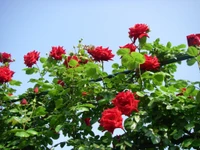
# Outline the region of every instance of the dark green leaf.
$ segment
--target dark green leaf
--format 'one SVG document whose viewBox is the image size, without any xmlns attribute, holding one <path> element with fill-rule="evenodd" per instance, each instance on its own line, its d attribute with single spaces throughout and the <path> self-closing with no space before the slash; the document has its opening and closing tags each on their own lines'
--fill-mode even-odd
<svg viewBox="0 0 200 150">
<path fill-rule="evenodd" d="M 124 142 L 127 146 L 132 147 L 132 143 L 131 143 L 128 141 L 124 141 Z"/>
<path fill-rule="evenodd" d="M 192 143 L 194 140 L 192 139 L 187 139 L 183 141 L 182 146 L 185 148 L 189 147 Z"/>
<path fill-rule="evenodd" d="M 200 101 L 200 91 L 199 91 L 196 96 L 196 99 L 199 103 Z"/>
<path fill-rule="evenodd" d="M 195 64 L 196 61 L 195 58 L 191 58 L 193 59 L 188 59 L 187 61 L 187 65 L 189 66 L 193 66 L 191 65 Z"/>
<path fill-rule="evenodd" d="M 62 98 L 58 98 L 60 99 L 55 100 L 56 107 L 57 109 L 61 108 L 63 103 L 63 99 Z"/>
<path fill-rule="evenodd" d="M 151 136 L 151 140 L 153 144 L 157 144 L 160 143 L 160 139 L 161 140 L 159 135 L 155 134 L 152 134 Z"/>
</svg>

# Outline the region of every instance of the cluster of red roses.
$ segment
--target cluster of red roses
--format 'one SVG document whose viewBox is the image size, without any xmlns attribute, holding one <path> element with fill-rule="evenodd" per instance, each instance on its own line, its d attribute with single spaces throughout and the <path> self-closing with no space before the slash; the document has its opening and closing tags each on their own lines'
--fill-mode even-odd
<svg viewBox="0 0 200 150">
<path fill-rule="evenodd" d="M 100 120 L 100 126 L 101 126 L 106 130 L 107 130 L 112 133 L 113 133 L 114 129 L 117 128 L 122 128 L 123 130 L 122 122 L 123 120 L 122 115 L 130 116 L 132 112 L 138 112 L 138 106 L 139 100 L 136 100 L 135 98 L 135 94 L 130 91 L 124 91 L 126 92 L 121 92 L 116 95 L 116 96 L 112 101 L 112 102 L 114 106 L 115 107 L 107 109 L 102 112 L 102 116 Z"/>
<path fill-rule="evenodd" d="M 11 54 L 9 54 L 5 52 L 1 53 L 0 54 L 0 62 L 4 65 L 0 66 L 0 82 L 1 84 L 11 81 L 12 78 L 14 73 L 11 69 L 10 71 L 9 64 L 9 63 L 13 61 L 11 58 Z"/>
</svg>

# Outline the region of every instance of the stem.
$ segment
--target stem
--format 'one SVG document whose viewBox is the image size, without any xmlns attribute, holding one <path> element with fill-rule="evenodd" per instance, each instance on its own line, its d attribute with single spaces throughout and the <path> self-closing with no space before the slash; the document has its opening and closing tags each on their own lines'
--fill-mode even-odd
<svg viewBox="0 0 200 150">
<path fill-rule="evenodd" d="M 43 77 L 40 70 L 39 66 L 38 66 L 36 62 L 37 69 L 38 67 L 38 71 L 39 73 L 41 78 L 43 78 Z"/>
<path fill-rule="evenodd" d="M 139 89 L 142 90 L 143 86 L 143 82 L 141 74 L 140 64 L 138 69 L 139 71 L 140 84 L 141 88 Z"/>
<path fill-rule="evenodd" d="M 102 65 L 102 72 L 104 72 L 104 65 L 103 61 L 101 61 Z"/>
</svg>

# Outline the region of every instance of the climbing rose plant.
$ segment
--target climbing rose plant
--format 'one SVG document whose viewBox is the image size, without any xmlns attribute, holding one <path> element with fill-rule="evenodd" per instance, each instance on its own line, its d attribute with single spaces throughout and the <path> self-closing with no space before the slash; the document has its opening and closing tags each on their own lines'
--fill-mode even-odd
<svg viewBox="0 0 200 150">
<path fill-rule="evenodd" d="M 14 61 L 9 53 L 4 52 L 0 54 L 0 110 L 0 149 L 11 150 L 46 150 L 53 149 L 59 146 L 65 149 L 65 146 L 72 146 L 74 150 L 115 149 L 163 149 L 167 148 L 172 150 L 184 148 L 188 149 L 200 147 L 200 81 L 194 82 L 173 78 L 176 71 L 177 63 L 181 63 L 179 57 L 184 59 L 187 53 L 187 64 L 190 66 L 200 61 L 199 50 L 200 41 L 199 34 L 188 35 L 187 37 L 189 48 L 182 44 L 174 47 L 169 41 L 166 45 L 160 44 L 160 39 L 156 39 L 151 43 L 147 43 L 147 37 L 150 38 L 149 34 L 150 30 L 149 26 L 145 24 L 137 24 L 129 28 L 128 32 L 131 42 L 118 47 L 117 54 L 121 62 L 117 63 L 113 61 L 116 56 L 112 50 L 108 47 L 89 45 L 83 45 L 81 39 L 74 53 L 64 49 L 64 46 L 52 46 L 47 57 L 42 57 L 38 51 L 34 50 L 24 55 L 24 67 L 23 71 L 30 76 L 29 82 L 32 83 L 32 87 L 28 88 L 23 94 L 16 96 L 16 91 L 15 86 L 20 86 L 22 82 L 15 80 L 14 71 L 10 70 L 10 67 Z M 108 75 L 104 68 L 106 62 L 112 63 L 112 75 Z M 61 133 L 67 138 L 64 141 L 56 144 L 52 142 L 59 138 Z M 116 129 L 121 130 L 121 135 L 114 136 Z M 40 78 L 31 78 L 32 74 L 39 74 Z M 95 134 L 95 130 L 102 132 L 102 135 Z M 98 129 L 95 129 L 94 123 L 98 125 Z"/>
</svg>

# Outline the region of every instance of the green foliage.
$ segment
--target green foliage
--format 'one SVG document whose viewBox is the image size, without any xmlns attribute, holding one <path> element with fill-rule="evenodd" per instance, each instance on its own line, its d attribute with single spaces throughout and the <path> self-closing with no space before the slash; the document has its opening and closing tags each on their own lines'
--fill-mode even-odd
<svg viewBox="0 0 200 150">
<path fill-rule="evenodd" d="M 28 76 L 37 73 L 41 76 L 38 78 L 30 78 L 29 82 L 34 86 L 19 96 L 9 96 L 9 92 L 14 94 L 15 90 L 9 86 L 21 86 L 21 81 L 12 80 L 8 83 L 0 85 L 0 123 L 1 127 L 0 132 L 0 149 L 30 149 L 45 150 L 59 146 L 65 149 L 66 145 L 71 146 L 76 150 L 91 150 L 95 149 L 102 150 L 110 150 L 114 147 L 117 149 L 145 149 L 147 145 L 153 149 L 163 149 L 167 148 L 172 149 L 183 148 L 188 149 L 200 147 L 200 125 L 199 121 L 200 107 L 200 83 L 181 80 L 176 80 L 174 77 L 178 62 L 161 66 L 158 70 L 141 70 L 139 66 L 145 62 L 144 54 L 156 56 L 160 62 L 168 59 L 175 58 L 179 55 L 187 54 L 195 57 L 187 60 L 187 64 L 190 66 L 200 59 L 197 48 L 190 47 L 185 51 L 186 46 L 182 44 L 174 47 L 170 41 L 166 45 L 160 44 L 160 38 L 151 43 L 147 43 L 145 38 L 140 39 L 137 52 L 132 52 L 127 48 L 122 48 L 117 51 L 122 63 L 113 63 L 111 72 L 115 75 L 108 75 L 104 70 L 105 62 L 94 62 L 88 55 L 84 45 L 79 42 L 76 56 L 88 60 L 88 63 L 82 63 L 72 59 L 69 62 L 69 68 L 62 64 L 64 60 L 58 61 L 50 57 L 46 58 L 43 57 L 39 58 L 42 68 L 31 67 L 23 69 Z M 135 93 L 135 99 L 139 101 L 138 112 L 133 112 L 130 116 L 124 117 L 123 132 L 120 136 L 113 137 L 111 133 L 106 131 L 100 126 L 98 130 L 104 132 L 104 136 L 97 135 L 92 131 L 94 124 L 99 122 L 102 112 L 106 109 L 113 107 L 112 101 L 118 92 L 129 90 Z M 69 139 L 53 146 L 53 139 L 58 139 L 61 133 Z M 26 104 L 20 104 L 21 99 L 26 99 Z M 90 125 L 86 124 L 85 119 L 90 119 Z M 35 93 L 33 87 L 38 87 L 39 91 Z M 63 60 L 68 56 L 62 55 Z M 50 80 L 45 80 L 48 75 Z M 63 85 L 57 82 L 62 81 Z"/>
</svg>

